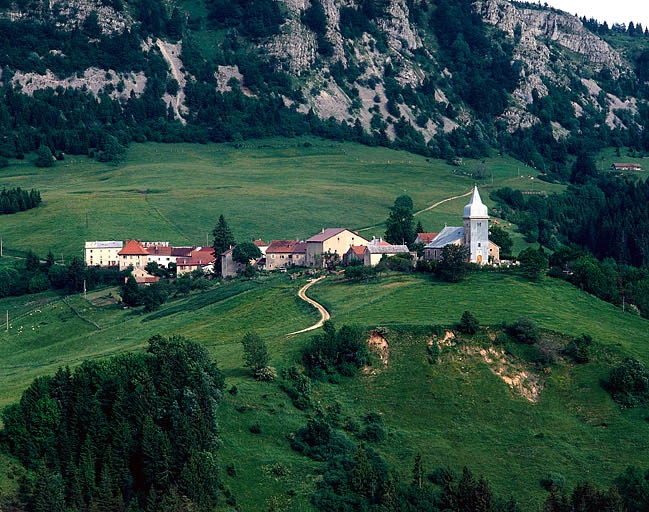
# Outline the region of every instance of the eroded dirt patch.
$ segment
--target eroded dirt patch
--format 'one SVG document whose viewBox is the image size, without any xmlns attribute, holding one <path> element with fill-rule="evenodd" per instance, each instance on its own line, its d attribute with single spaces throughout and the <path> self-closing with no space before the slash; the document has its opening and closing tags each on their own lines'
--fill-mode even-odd
<svg viewBox="0 0 649 512">
<path fill-rule="evenodd" d="M 368 340 L 369 349 L 376 353 L 377 353 L 383 364 L 384 368 L 388 367 L 390 356 L 390 347 L 388 341 L 382 335 L 375 331 L 372 331 Z"/>
<path fill-rule="evenodd" d="M 543 383 L 539 376 L 530 371 L 523 369 L 509 358 L 508 358 L 503 349 L 498 349 L 491 347 L 487 349 L 477 349 L 477 352 L 488 366 L 492 372 L 498 376 L 513 390 L 531 402 L 537 402 L 543 389 Z"/>
</svg>

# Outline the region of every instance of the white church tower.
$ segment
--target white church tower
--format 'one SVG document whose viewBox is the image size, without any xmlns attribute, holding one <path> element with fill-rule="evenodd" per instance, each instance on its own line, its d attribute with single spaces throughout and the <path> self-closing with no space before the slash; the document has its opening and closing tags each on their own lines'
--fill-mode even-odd
<svg viewBox="0 0 649 512">
<path fill-rule="evenodd" d="M 464 208 L 463 220 L 464 222 L 464 238 L 463 243 L 470 251 L 470 262 L 474 263 L 483 264 L 488 263 L 489 250 L 488 233 L 488 219 L 489 219 L 487 206 L 482 203 L 477 187 L 475 185 L 471 200 Z"/>
</svg>

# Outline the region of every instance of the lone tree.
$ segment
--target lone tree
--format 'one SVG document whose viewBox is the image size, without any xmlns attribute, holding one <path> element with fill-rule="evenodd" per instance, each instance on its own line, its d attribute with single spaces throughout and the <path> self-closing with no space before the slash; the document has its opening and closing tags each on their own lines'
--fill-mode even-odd
<svg viewBox="0 0 649 512">
<path fill-rule="evenodd" d="M 509 233 L 499 226 L 495 224 L 491 224 L 489 228 L 489 240 L 499 246 L 500 250 L 500 257 L 509 256 L 512 254 L 513 241 L 511 239 Z"/>
<path fill-rule="evenodd" d="M 544 253 L 540 250 L 536 250 L 530 247 L 529 247 L 521 251 L 518 258 L 522 272 L 529 278 L 533 280 L 537 280 L 542 276 L 548 265 L 548 260 Z"/>
<path fill-rule="evenodd" d="M 43 144 L 39 146 L 39 147 L 36 153 L 37 157 L 35 164 L 38 167 L 52 167 L 54 164 L 54 158 L 51 149 L 47 145 Z"/>
<path fill-rule="evenodd" d="M 255 260 L 261 257 L 261 251 L 254 243 L 250 241 L 246 241 L 239 244 L 233 249 L 232 258 L 234 261 L 243 264 L 248 264 L 251 260 Z"/>
<path fill-rule="evenodd" d="M 247 332 L 243 337 L 241 341 L 244 352 L 244 363 L 246 367 L 250 368 L 255 375 L 258 371 L 267 366 L 270 359 L 265 342 L 257 333 L 251 332 Z"/>
<path fill-rule="evenodd" d="M 138 285 L 135 278 L 130 274 L 126 281 L 121 290 L 120 294 L 124 303 L 125 304 L 130 307 L 134 307 L 140 305 L 142 302 L 142 296 Z"/>
<path fill-rule="evenodd" d="M 227 223 L 222 213 L 219 217 L 218 222 L 212 233 L 213 235 L 213 244 L 215 260 L 215 271 L 220 274 L 221 268 L 221 261 L 220 257 L 222 253 L 228 250 L 235 242 L 234 236 Z"/>
<path fill-rule="evenodd" d="M 447 244 L 442 250 L 441 258 L 437 267 L 438 275 L 444 280 L 448 282 L 459 282 L 464 279 L 468 271 L 467 262 L 469 255 L 469 249 L 464 246 L 453 244 Z"/>
<path fill-rule="evenodd" d="M 416 237 L 413 213 L 413 203 L 411 198 L 407 194 L 397 197 L 386 221 L 386 225 L 385 240 L 392 244 L 404 244 L 408 245 L 413 243 Z"/>
</svg>

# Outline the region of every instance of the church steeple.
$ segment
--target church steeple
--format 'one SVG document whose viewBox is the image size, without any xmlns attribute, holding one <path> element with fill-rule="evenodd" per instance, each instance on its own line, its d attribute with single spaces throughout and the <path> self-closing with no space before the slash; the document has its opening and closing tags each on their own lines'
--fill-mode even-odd
<svg viewBox="0 0 649 512">
<path fill-rule="evenodd" d="M 464 218 L 488 218 L 488 210 L 486 206 L 482 202 L 478 191 L 477 186 L 474 186 L 472 197 L 470 201 L 464 208 Z"/>
<path fill-rule="evenodd" d="M 470 201 L 464 208 L 464 213 L 463 217 L 464 223 L 464 244 L 470 251 L 469 261 L 476 263 L 485 264 L 488 260 L 488 219 L 489 219 L 487 206 L 482 203 L 477 187 L 478 186 L 474 186 L 472 197 Z"/>
</svg>

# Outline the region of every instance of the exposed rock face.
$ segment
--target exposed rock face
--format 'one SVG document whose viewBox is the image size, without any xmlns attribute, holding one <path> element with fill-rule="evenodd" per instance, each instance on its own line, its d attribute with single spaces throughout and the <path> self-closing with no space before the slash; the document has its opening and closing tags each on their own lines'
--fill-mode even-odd
<svg viewBox="0 0 649 512">
<path fill-rule="evenodd" d="M 546 41 L 550 41 L 583 57 L 588 71 L 593 74 L 604 68 L 609 69 L 614 79 L 627 72 L 629 68 L 620 55 L 604 41 L 587 30 L 578 18 L 545 10 L 518 8 L 503 0 L 478 0 L 472 5 L 486 22 L 505 32 L 516 41 L 514 58 L 523 63 L 520 84 L 513 93 L 514 104 L 503 113 L 502 117 L 508 124 L 511 130 L 528 127 L 538 121 L 526 111 L 525 106 L 532 102 L 532 93 L 535 89 L 541 98 L 549 92 L 544 81 L 569 88 L 568 78 L 571 71 L 580 76 L 579 70 L 571 68 L 572 64 L 564 59 L 555 58 L 557 53 Z M 598 105 L 591 96 L 583 100 Z M 621 108 L 631 108 L 629 104 Z"/>
<path fill-rule="evenodd" d="M 299 76 L 309 71 L 316 58 L 317 52 L 317 44 L 315 34 L 302 24 L 294 19 L 289 19 L 282 28 L 282 34 L 274 37 L 272 41 L 266 45 L 267 52 L 280 62 L 283 70 L 295 75 Z"/>
<path fill-rule="evenodd" d="M 473 122 L 472 111 L 465 105 L 455 103 L 453 121 L 445 116 L 449 99 L 455 96 L 451 90 L 452 78 L 436 61 L 434 36 L 412 22 L 407 0 L 384 0 L 382 15 L 372 21 L 376 28 L 354 40 L 345 40 L 340 29 L 341 8 L 359 8 L 359 0 L 321 0 L 327 22 L 325 38 L 333 46 L 333 55 L 323 56 L 318 53 L 318 36 L 302 23 L 301 17 L 313 0 L 278 0 L 287 16 L 279 34 L 263 42 L 256 50 L 278 69 L 296 77 L 306 101 L 300 104 L 286 98 L 284 102 L 303 112 L 313 111 L 323 119 L 334 118 L 352 125 L 358 123 L 366 130 L 382 128 L 391 139 L 395 137 L 395 124 L 401 118 L 410 124 L 428 141 L 437 133 L 469 125 Z M 602 69 L 607 68 L 614 79 L 633 72 L 622 57 L 605 42 L 588 31 L 576 17 L 547 10 L 515 7 L 505 0 L 478 0 L 472 5 L 485 22 L 506 33 L 514 42 L 514 60 L 521 63 L 519 84 L 513 92 L 509 106 L 500 116 L 511 130 L 533 126 L 539 120 L 528 111 L 527 105 L 533 101 L 534 91 L 540 97 L 547 95 L 550 87 L 572 88 L 580 78 L 587 92 L 580 91 L 573 104 L 577 117 L 594 109 L 605 110 L 607 125 L 624 127 L 632 117 L 619 112 L 638 112 L 635 100 L 622 100 L 610 94 L 603 94 L 594 79 Z M 50 0 L 44 8 L 39 0 L 26 11 L 4 11 L 0 16 L 15 18 L 32 17 L 39 20 L 46 13 L 61 26 L 69 29 L 81 25 L 92 12 L 96 12 L 103 33 L 120 32 L 133 26 L 133 19 L 128 12 L 128 3 L 120 13 L 100 0 Z M 17 72 L 13 78 L 29 95 L 36 89 L 56 86 L 86 88 L 95 95 L 107 90 L 113 98 L 127 99 L 131 93 L 141 94 L 147 81 L 143 73 L 118 74 L 113 71 L 90 68 L 83 75 L 62 80 L 49 72 L 44 75 Z M 184 88 L 188 78 L 180 58 L 183 44 L 149 40 L 143 43 L 143 50 L 160 52 L 179 86 L 176 95 L 165 94 L 163 99 L 182 123 L 186 115 Z M 424 112 L 417 103 L 418 99 L 393 102 L 388 113 L 386 67 L 392 70 L 392 76 L 400 86 L 415 89 L 428 79 L 429 93 L 440 107 Z M 218 91 L 229 91 L 228 80 L 237 78 L 245 94 L 253 94 L 243 86 L 244 78 L 237 66 L 219 66 L 213 71 Z M 341 83 L 339 62 L 346 70 L 355 69 L 353 82 Z M 566 135 L 565 127 L 553 126 L 553 132 L 558 139 Z M 572 57 L 567 59 L 561 54 L 568 50 Z"/>
<path fill-rule="evenodd" d="M 108 91 L 111 98 L 126 101 L 132 92 L 136 95 L 140 95 L 144 90 L 147 80 L 143 72 L 137 73 L 119 74 L 112 70 L 103 70 L 96 68 L 88 68 L 81 77 L 77 76 L 61 79 L 49 71 L 44 76 L 36 73 L 24 73 L 20 71 L 15 73 L 12 80 L 15 85 L 20 85 L 22 92 L 31 95 L 34 91 L 49 88 L 55 89 L 58 87 L 80 89 L 84 88 L 98 96 L 101 92 Z"/>
<path fill-rule="evenodd" d="M 48 13 L 58 27 L 69 30 L 82 26 L 87 17 L 93 12 L 97 14 L 99 26 L 105 34 L 116 32 L 120 33 L 132 26 L 133 20 L 126 10 L 116 11 L 112 6 L 96 0 L 49 0 L 45 7 L 41 1 L 30 4 L 26 10 L 14 10 L 0 11 L 0 16 L 14 20 L 26 18 L 42 19 L 44 13 Z"/>
</svg>

